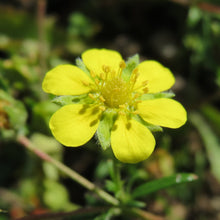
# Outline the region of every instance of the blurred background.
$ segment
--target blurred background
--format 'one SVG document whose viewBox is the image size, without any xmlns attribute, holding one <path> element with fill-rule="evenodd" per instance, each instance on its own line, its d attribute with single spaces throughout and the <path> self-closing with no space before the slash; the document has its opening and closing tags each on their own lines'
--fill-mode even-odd
<svg viewBox="0 0 220 220">
<path fill-rule="evenodd" d="M 178 130 L 164 129 L 164 133 L 156 133 L 157 145 L 155 151 L 149 159 L 136 165 L 123 165 L 122 169 L 125 179 L 130 178 L 138 171 L 143 181 L 171 175 L 180 172 L 186 172 L 195 173 L 199 178 L 196 182 L 160 191 L 151 195 L 143 200 L 147 204 L 146 210 L 165 217 L 170 220 L 215 220 L 220 219 L 220 97 L 220 4 L 219 0 L 136 0 L 82 0 L 78 1 L 66 0 L 0 0 L 0 220 L 17 218 L 30 214 L 36 214 L 55 211 L 71 211 L 76 209 L 80 206 L 88 206 L 100 202 L 79 185 L 63 175 L 49 163 L 41 160 L 24 148 L 17 138 L 18 134 L 27 137 L 33 144 L 53 157 L 71 167 L 90 180 L 102 186 L 109 175 L 106 166 L 107 152 L 103 152 L 94 139 L 81 148 L 65 148 L 55 141 L 50 132 L 48 125 L 49 118 L 59 107 L 51 102 L 52 97 L 44 93 L 41 88 L 42 79 L 47 71 L 57 65 L 65 63 L 75 63 L 75 59 L 85 50 L 91 48 L 107 48 L 119 51 L 125 59 L 139 52 L 141 60 L 154 59 L 171 69 L 176 78 L 176 84 L 172 89 L 176 95 L 175 99 L 181 102 L 188 111 L 188 122 Z"/>
</svg>

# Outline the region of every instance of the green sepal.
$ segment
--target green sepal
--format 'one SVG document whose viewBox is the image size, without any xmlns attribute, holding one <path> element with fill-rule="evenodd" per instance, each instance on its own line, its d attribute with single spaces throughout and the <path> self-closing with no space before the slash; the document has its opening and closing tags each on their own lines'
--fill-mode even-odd
<svg viewBox="0 0 220 220">
<path fill-rule="evenodd" d="M 87 68 L 83 62 L 81 58 L 76 58 L 75 63 L 76 61 L 76 66 L 80 68 L 82 70 L 90 77 L 91 77 L 90 74 L 89 70 Z"/>
<path fill-rule="evenodd" d="M 152 132 L 162 132 L 163 130 L 163 128 L 158 125 L 154 125 L 150 124 L 145 121 L 138 115 L 134 115 L 133 117 L 132 115 L 133 119 L 134 119 L 145 126 L 146 127 Z"/>
<path fill-rule="evenodd" d="M 144 94 L 137 99 L 139 100 L 143 100 L 141 101 L 146 100 L 156 99 L 163 98 L 171 98 L 175 97 L 175 94 L 171 91 L 167 92 L 163 92 L 152 94 Z"/>
<path fill-rule="evenodd" d="M 82 94 L 84 95 L 78 95 L 74 96 L 68 95 L 55 97 L 52 101 L 52 102 L 61 106 L 72 104 L 90 104 L 94 102 L 87 94 Z"/>
<path fill-rule="evenodd" d="M 139 65 L 139 55 L 137 54 L 129 58 L 127 62 L 126 61 L 126 66 L 124 70 L 123 71 L 123 75 L 122 75 L 124 79 L 125 80 L 129 80 L 133 70 Z"/>
<path fill-rule="evenodd" d="M 111 130 L 115 120 L 116 114 L 116 113 L 110 110 L 106 110 L 103 114 L 98 127 L 97 132 L 97 137 L 100 144 L 103 149 L 104 150 L 106 150 L 109 146 L 110 148 L 110 144 Z"/>
</svg>

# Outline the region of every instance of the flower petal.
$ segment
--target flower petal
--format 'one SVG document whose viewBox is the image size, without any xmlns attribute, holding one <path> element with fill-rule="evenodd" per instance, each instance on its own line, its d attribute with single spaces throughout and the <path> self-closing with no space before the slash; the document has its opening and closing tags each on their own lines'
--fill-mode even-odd
<svg viewBox="0 0 220 220">
<path fill-rule="evenodd" d="M 122 58 L 120 54 L 116 51 L 104 49 L 92 49 L 85 51 L 82 55 L 82 59 L 87 68 L 91 71 L 96 75 L 101 75 L 99 74 L 103 73 L 103 66 L 107 66 L 110 67 L 110 70 L 114 70 L 117 74 L 119 70 L 119 65 L 122 60 Z"/>
<path fill-rule="evenodd" d="M 134 120 L 127 120 L 126 116 L 122 116 L 120 115 L 116 121 L 112 131 L 111 134 L 111 143 L 113 152 L 117 159 L 123 162 L 128 163 L 136 163 L 141 161 L 144 160 L 149 157 L 154 149 L 155 144 L 155 140 L 152 134 L 145 126 Z"/>
<path fill-rule="evenodd" d="M 155 61 L 151 60 L 147 61 L 145 61 L 139 64 L 137 67 L 139 75 L 135 84 L 134 90 L 139 90 L 140 86 L 141 88 L 143 84 L 143 82 L 148 82 L 147 86 L 149 94 L 150 93 L 155 93 L 167 90 L 172 87 L 175 82 L 175 79 L 173 75 L 169 69 L 164 67 L 159 63 Z"/>
<path fill-rule="evenodd" d="M 98 127 L 99 121 L 100 111 L 98 107 L 93 105 L 70 104 L 72 105 L 66 105 L 53 114 L 50 120 L 49 126 L 55 138 L 64 145 L 69 146 L 79 146 L 84 144 L 90 140 L 94 134 Z"/>
<path fill-rule="evenodd" d="M 181 126 L 186 122 L 187 118 L 187 114 L 183 106 L 178 102 L 174 100 L 166 98 L 159 98 L 161 99 L 157 99 L 142 101 L 142 102 L 138 104 L 138 108 L 139 114 L 144 120 L 152 124 L 172 128 L 177 128 Z"/>
<path fill-rule="evenodd" d="M 50 93 L 56 95 L 76 95 L 85 94 L 89 92 L 94 84 L 93 80 L 86 75 L 82 70 L 77 67 L 73 65 L 70 65 L 66 64 L 64 65 L 60 65 L 47 72 L 43 82 L 42 87 L 45 92 Z"/>
</svg>

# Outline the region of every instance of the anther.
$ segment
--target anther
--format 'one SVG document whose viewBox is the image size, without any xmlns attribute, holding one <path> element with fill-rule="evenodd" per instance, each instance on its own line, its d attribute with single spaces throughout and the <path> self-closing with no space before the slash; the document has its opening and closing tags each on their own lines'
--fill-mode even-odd
<svg viewBox="0 0 220 220">
<path fill-rule="evenodd" d="M 103 102 L 105 102 L 105 100 L 103 96 L 99 96 L 99 99 Z"/>
<path fill-rule="evenodd" d="M 123 69 L 126 67 L 126 63 L 122 60 L 119 65 L 120 68 Z"/>
<path fill-rule="evenodd" d="M 142 95 L 139 93 L 135 93 L 134 98 L 135 99 L 140 97 Z"/>
<path fill-rule="evenodd" d="M 142 85 L 145 86 L 150 82 L 147 80 L 145 81 L 144 82 L 143 80 Z"/>
<path fill-rule="evenodd" d="M 105 77 L 103 72 L 102 74 L 101 72 L 100 77 L 101 80 L 105 80 Z"/>
<path fill-rule="evenodd" d="M 83 85 L 88 86 L 90 85 L 90 83 L 83 81 L 81 81 Z"/>
<path fill-rule="evenodd" d="M 135 68 L 132 73 L 133 74 L 135 74 L 135 76 L 138 72 L 138 68 Z"/>
<path fill-rule="evenodd" d="M 99 108 L 101 111 L 105 111 L 106 109 L 107 108 L 103 106 L 99 106 Z"/>
<path fill-rule="evenodd" d="M 103 65 L 102 68 L 105 73 L 111 72 L 110 71 L 110 67 L 105 65 Z"/>
<path fill-rule="evenodd" d="M 149 91 L 149 89 L 147 87 L 142 89 L 144 93 L 148 93 Z"/>
<path fill-rule="evenodd" d="M 119 111 L 118 114 L 124 116 L 126 115 L 125 112 L 121 111 Z"/>
<path fill-rule="evenodd" d="M 93 94 L 89 93 L 88 95 L 91 99 L 95 100 L 95 96 Z"/>
<path fill-rule="evenodd" d="M 112 70 L 111 73 L 112 78 L 114 78 L 116 73 L 115 70 Z"/>
<path fill-rule="evenodd" d="M 127 107 L 123 104 L 124 105 L 119 105 L 119 108 L 124 109 Z"/>
<path fill-rule="evenodd" d="M 139 114 L 139 112 L 140 111 L 136 110 L 131 113 L 135 114 Z"/>
<path fill-rule="evenodd" d="M 96 77 L 95 81 L 96 85 L 99 85 L 100 82 Z"/>
<path fill-rule="evenodd" d="M 135 100 L 136 105 L 137 104 L 143 102 L 140 100 Z"/>
<path fill-rule="evenodd" d="M 96 75 L 95 76 L 94 70 L 93 72 L 91 69 L 90 74 L 94 79 Z"/>
</svg>

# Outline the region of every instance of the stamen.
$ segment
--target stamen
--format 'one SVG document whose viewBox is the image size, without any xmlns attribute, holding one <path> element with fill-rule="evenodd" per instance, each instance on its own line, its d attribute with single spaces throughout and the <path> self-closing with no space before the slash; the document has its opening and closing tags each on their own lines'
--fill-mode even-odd
<svg viewBox="0 0 220 220">
<path fill-rule="evenodd" d="M 124 105 L 119 105 L 119 108 L 124 109 L 127 107 L 123 104 Z"/>
<path fill-rule="evenodd" d="M 140 111 L 136 110 L 131 113 L 135 114 L 139 114 L 139 112 Z"/>
<path fill-rule="evenodd" d="M 83 81 L 81 81 L 83 85 L 88 86 L 90 85 L 90 83 Z"/>
<path fill-rule="evenodd" d="M 95 76 L 94 70 L 93 72 L 91 69 L 90 74 L 92 77 L 93 78 L 95 78 L 96 74 Z"/>
<path fill-rule="evenodd" d="M 135 93 L 135 94 L 133 98 L 135 99 L 140 97 L 142 95 L 139 93 Z"/>
<path fill-rule="evenodd" d="M 104 106 L 99 106 L 99 108 L 101 111 L 105 111 L 106 109 L 106 107 Z"/>
<path fill-rule="evenodd" d="M 138 68 L 135 68 L 132 73 L 130 81 L 131 83 L 131 88 L 133 89 L 134 86 L 136 82 L 138 77 L 139 77 L 140 73 L 138 72 Z"/>
<path fill-rule="evenodd" d="M 119 111 L 118 114 L 124 116 L 126 115 L 125 112 L 121 111 Z"/>
<path fill-rule="evenodd" d="M 137 104 L 143 102 L 140 100 L 135 100 L 136 105 Z"/>
<path fill-rule="evenodd" d="M 119 75 L 121 78 L 122 72 L 123 70 L 126 66 L 125 62 L 122 60 L 119 64 L 118 76 Z"/>
<path fill-rule="evenodd" d="M 133 74 L 137 74 L 138 72 L 138 68 L 135 68 L 132 73 Z"/>
<path fill-rule="evenodd" d="M 144 93 L 148 93 L 149 91 L 149 89 L 147 87 L 142 89 Z"/>
<path fill-rule="evenodd" d="M 95 100 L 95 96 L 93 94 L 89 93 L 88 95 L 91 99 Z"/>
<path fill-rule="evenodd" d="M 119 66 L 122 70 L 126 67 L 126 63 L 122 60 L 119 65 Z"/>
<path fill-rule="evenodd" d="M 110 67 L 106 65 L 103 65 L 102 68 L 105 73 L 111 72 L 110 71 Z"/>
<path fill-rule="evenodd" d="M 103 80 L 105 80 L 105 76 L 104 73 L 101 73 L 100 75 L 100 79 Z"/>
<path fill-rule="evenodd" d="M 111 73 L 111 77 L 114 78 L 115 78 L 116 73 L 115 70 L 112 70 Z"/>
<path fill-rule="evenodd" d="M 144 82 L 143 80 L 142 85 L 145 86 L 150 82 L 147 80 L 145 81 Z"/>
<path fill-rule="evenodd" d="M 105 102 L 105 100 L 103 96 L 99 96 L 99 99 L 103 102 Z"/>
<path fill-rule="evenodd" d="M 96 85 L 99 85 L 100 82 L 97 78 L 93 81 L 95 81 Z"/>
</svg>

